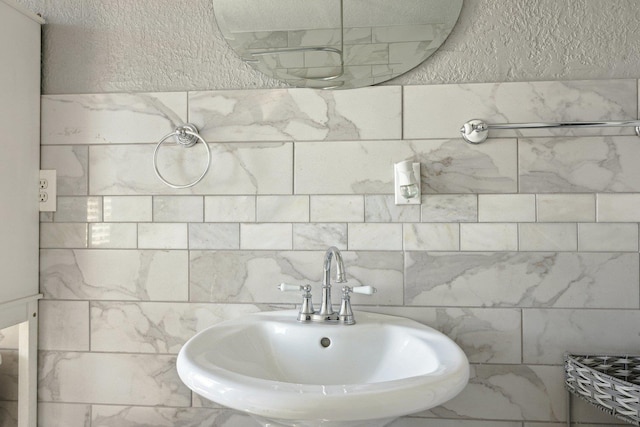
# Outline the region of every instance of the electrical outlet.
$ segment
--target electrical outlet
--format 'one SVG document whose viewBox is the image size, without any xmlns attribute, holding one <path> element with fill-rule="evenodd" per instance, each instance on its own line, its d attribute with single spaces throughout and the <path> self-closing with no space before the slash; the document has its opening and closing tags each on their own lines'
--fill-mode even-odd
<svg viewBox="0 0 640 427">
<path fill-rule="evenodd" d="M 57 207 L 56 204 L 57 193 L 56 180 L 56 170 L 40 170 L 39 189 L 39 204 L 41 212 L 55 212 Z"/>
</svg>

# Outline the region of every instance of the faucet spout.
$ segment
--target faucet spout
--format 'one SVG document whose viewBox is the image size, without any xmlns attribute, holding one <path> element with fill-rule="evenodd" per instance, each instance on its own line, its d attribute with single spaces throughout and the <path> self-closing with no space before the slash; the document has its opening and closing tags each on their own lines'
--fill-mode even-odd
<svg viewBox="0 0 640 427">
<path fill-rule="evenodd" d="M 340 251 L 336 247 L 332 246 L 327 249 L 325 255 L 323 269 L 324 272 L 322 294 L 322 302 L 320 311 L 318 314 L 328 320 L 335 320 L 332 318 L 337 316 L 332 307 L 331 298 L 331 263 L 332 259 L 335 259 L 336 269 L 336 283 L 343 283 L 347 281 L 343 260 Z"/>
</svg>

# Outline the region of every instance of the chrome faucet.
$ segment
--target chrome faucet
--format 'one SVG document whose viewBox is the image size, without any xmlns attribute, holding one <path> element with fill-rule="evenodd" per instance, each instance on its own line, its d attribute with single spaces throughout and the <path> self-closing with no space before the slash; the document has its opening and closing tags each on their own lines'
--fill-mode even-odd
<svg viewBox="0 0 640 427">
<path fill-rule="evenodd" d="M 360 286 L 354 287 L 344 286 L 342 289 L 342 301 L 340 311 L 336 313 L 333 309 L 331 299 L 331 265 L 332 259 L 335 259 L 336 271 L 335 283 L 343 283 L 347 282 L 345 269 L 341 253 L 337 247 L 330 246 L 325 253 L 323 267 L 323 276 L 322 299 L 320 311 L 314 311 L 311 299 L 312 298 L 310 285 L 301 286 L 282 283 L 277 287 L 282 291 L 292 291 L 303 290 L 303 302 L 298 317 L 298 321 L 305 322 L 317 322 L 340 323 L 349 325 L 355 323 L 355 321 L 350 301 L 350 292 L 371 295 L 376 292 L 376 288 L 369 286 Z"/>
<path fill-rule="evenodd" d="M 320 317 L 314 320 L 317 321 L 329 321 L 338 320 L 338 315 L 333 310 L 331 299 L 331 262 L 333 258 L 335 258 L 336 270 L 336 283 L 343 283 L 347 282 L 343 260 L 340 252 L 336 247 L 332 246 L 325 252 L 323 268 L 323 276 L 322 299 L 320 311 L 314 314 Z"/>
</svg>

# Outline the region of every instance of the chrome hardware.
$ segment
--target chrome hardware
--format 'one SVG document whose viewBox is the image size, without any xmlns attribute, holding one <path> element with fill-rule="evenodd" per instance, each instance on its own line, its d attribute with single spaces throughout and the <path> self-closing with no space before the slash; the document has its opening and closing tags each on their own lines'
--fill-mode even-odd
<svg viewBox="0 0 640 427">
<path fill-rule="evenodd" d="M 303 291 L 302 295 L 303 299 L 300 311 L 298 315 L 298 321 L 309 321 L 314 313 L 312 302 L 311 285 L 294 285 L 283 283 L 281 283 L 278 287 L 279 290 L 284 292 L 295 291 Z"/>
<path fill-rule="evenodd" d="M 640 120 L 589 122 L 569 122 L 547 123 L 518 123 L 496 124 L 490 124 L 478 119 L 474 119 L 465 123 L 460 130 L 462 136 L 465 141 L 472 144 L 478 144 L 482 143 L 487 139 L 489 129 L 501 129 L 505 130 L 522 129 L 572 128 L 614 127 L 635 127 L 636 134 L 640 137 Z"/>
<path fill-rule="evenodd" d="M 303 291 L 303 302 L 298 317 L 298 321 L 305 322 L 316 322 L 339 323 L 349 325 L 356 323 L 354 317 L 350 302 L 350 293 L 356 293 L 370 295 L 376 292 L 376 288 L 369 286 L 360 286 L 354 287 L 344 286 L 342 289 L 343 294 L 341 308 L 337 314 L 333 309 L 331 299 L 331 261 L 335 258 L 336 270 L 335 283 L 345 283 L 347 280 L 343 260 L 340 252 L 337 248 L 332 246 L 326 251 L 324 259 L 323 270 L 322 304 L 319 311 L 314 311 L 312 303 L 311 287 L 308 285 L 305 286 L 282 283 L 277 288 L 283 292 L 294 291 Z"/>
<path fill-rule="evenodd" d="M 375 287 L 369 286 L 361 286 L 352 288 L 348 286 L 344 286 L 342 289 L 342 301 L 339 313 L 339 321 L 347 325 L 355 324 L 355 321 L 350 301 L 350 293 L 356 293 L 368 295 L 372 295 L 377 291 Z"/>
<path fill-rule="evenodd" d="M 153 156 L 153 166 L 157 177 L 169 187 L 177 189 L 184 189 L 194 186 L 202 180 L 209 170 L 211 165 L 211 149 L 203 138 L 199 135 L 198 130 L 195 125 L 188 123 L 178 127 L 172 132 L 164 136 L 156 145 Z M 163 143 L 172 137 L 175 137 L 175 143 L 184 148 L 189 148 L 195 145 L 198 141 L 202 142 L 206 150 L 207 156 L 207 163 L 205 168 L 201 175 L 194 181 L 190 183 L 182 185 L 171 183 L 160 173 L 158 165 L 158 152 Z"/>
</svg>

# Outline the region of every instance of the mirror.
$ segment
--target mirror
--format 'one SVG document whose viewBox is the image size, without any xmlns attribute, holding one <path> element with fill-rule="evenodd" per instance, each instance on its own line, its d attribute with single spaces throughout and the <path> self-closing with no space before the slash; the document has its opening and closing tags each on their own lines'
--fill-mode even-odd
<svg viewBox="0 0 640 427">
<path fill-rule="evenodd" d="M 329 89 L 342 89 L 366 86 L 384 82 L 402 74 L 418 65 L 435 52 L 446 39 L 458 18 L 464 0 L 213 0 L 214 10 L 217 22 L 227 42 L 243 60 L 266 75 L 286 82 L 294 86 Z"/>
</svg>

